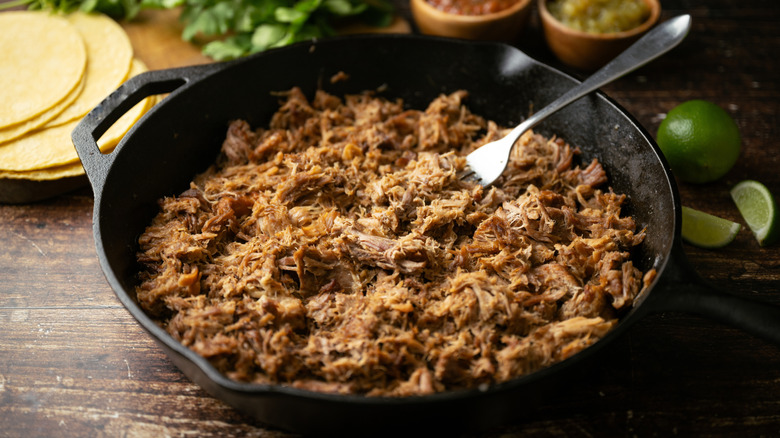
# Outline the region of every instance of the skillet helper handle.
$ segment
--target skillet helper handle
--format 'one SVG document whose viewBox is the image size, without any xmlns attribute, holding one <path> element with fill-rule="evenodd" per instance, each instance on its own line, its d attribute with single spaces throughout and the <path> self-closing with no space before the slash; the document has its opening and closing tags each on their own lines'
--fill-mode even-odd
<svg viewBox="0 0 780 438">
<path fill-rule="evenodd" d="M 677 261 L 674 276 L 677 277 L 663 301 L 660 310 L 668 310 L 700 315 L 741 329 L 758 337 L 774 343 L 780 346 L 780 307 L 775 305 L 746 298 L 720 290 L 708 284 L 698 276 L 688 262 L 681 249 L 674 257 Z"/>
<path fill-rule="evenodd" d="M 100 193 L 101 190 L 115 157 L 113 153 L 104 154 L 99 148 L 97 141 L 118 119 L 135 105 L 150 96 L 173 92 L 183 86 L 215 69 L 216 64 L 205 64 L 196 66 L 144 72 L 129 79 L 107 97 L 83 118 L 72 132 L 71 137 L 79 157 L 95 193 Z M 121 143 L 115 149 L 121 147 Z"/>
</svg>

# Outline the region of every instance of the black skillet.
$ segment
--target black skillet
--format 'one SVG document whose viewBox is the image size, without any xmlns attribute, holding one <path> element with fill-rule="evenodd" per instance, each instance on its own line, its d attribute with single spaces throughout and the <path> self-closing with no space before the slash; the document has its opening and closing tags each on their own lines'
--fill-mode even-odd
<svg viewBox="0 0 780 438">
<path fill-rule="evenodd" d="M 541 371 L 487 388 L 405 398 L 376 398 L 315 393 L 281 386 L 253 385 L 234 382 L 217 372 L 208 362 L 171 338 L 144 313 L 135 302 L 137 238 L 157 211 L 156 199 L 185 191 L 194 175 L 214 162 L 230 121 L 241 117 L 257 127 L 266 125 L 279 103 L 272 93 L 300 86 L 309 97 L 319 88 L 338 95 L 376 89 L 384 96 L 402 98 L 409 107 L 422 108 L 437 95 L 461 89 L 469 90 L 468 105 L 473 112 L 513 127 L 533 108 L 539 108 L 572 87 L 577 81 L 506 45 L 448 40 L 427 37 L 394 35 L 338 38 L 303 44 L 266 52 L 233 62 L 148 72 L 127 82 L 90 113 L 72 135 L 94 191 L 94 237 L 102 270 L 118 298 L 186 375 L 216 397 L 265 423 L 292 431 L 314 433 L 409 432 L 446 427 L 457 431 L 474 430 L 521 420 L 520 413 L 538 406 L 540 399 L 549 397 L 556 385 L 585 365 L 584 361 L 627 330 L 635 321 L 652 312 L 679 311 L 701 313 L 780 343 L 780 310 L 718 291 L 704 284 L 688 265 L 680 244 L 680 205 L 676 185 L 654 140 L 625 110 L 601 93 L 590 94 L 547 119 L 535 129 L 546 135 L 556 134 L 581 149 L 583 163 L 597 157 L 607 170 L 612 188 L 629 196 L 628 213 L 634 215 L 640 227 L 647 227 L 647 238 L 635 258 L 640 269 L 656 268 L 659 275 L 639 302 L 603 340 L 571 358 Z M 146 96 L 171 92 L 168 96 L 140 121 L 110 155 L 99 153 L 95 141 L 112 122 Z M 331 83 L 330 78 L 340 71 L 349 75 L 349 81 Z"/>
</svg>

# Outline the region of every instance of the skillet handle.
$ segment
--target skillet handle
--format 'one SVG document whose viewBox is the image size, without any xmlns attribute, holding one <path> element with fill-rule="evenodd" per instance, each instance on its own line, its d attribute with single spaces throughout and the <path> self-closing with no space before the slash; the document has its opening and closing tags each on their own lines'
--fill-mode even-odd
<svg viewBox="0 0 780 438">
<path fill-rule="evenodd" d="M 161 70 L 155 70 L 142 73 L 129 79 L 107 97 L 84 117 L 71 133 L 71 137 L 79 157 L 95 194 L 100 193 L 115 156 L 113 152 L 105 154 L 100 151 L 97 141 L 113 123 L 140 101 L 150 96 L 173 92 L 214 70 L 221 68 L 220 64 L 206 64 L 194 66 Z M 114 150 L 120 150 L 123 141 Z"/>
<path fill-rule="evenodd" d="M 679 246 L 672 253 L 672 262 L 665 273 L 669 278 L 670 283 L 666 285 L 666 289 L 660 298 L 652 307 L 655 311 L 673 311 L 696 314 L 739 328 L 756 336 L 780 345 L 780 306 L 744 298 L 721 290 L 708 284 L 697 275 Z"/>
</svg>

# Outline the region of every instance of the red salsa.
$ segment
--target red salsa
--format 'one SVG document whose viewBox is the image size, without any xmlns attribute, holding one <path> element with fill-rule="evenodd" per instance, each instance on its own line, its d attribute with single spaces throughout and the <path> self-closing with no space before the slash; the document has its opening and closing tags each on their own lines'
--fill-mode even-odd
<svg viewBox="0 0 780 438">
<path fill-rule="evenodd" d="M 516 3 L 519 0 L 426 0 L 429 4 L 442 11 L 449 13 L 463 15 L 484 15 L 498 12 L 507 9 Z"/>
</svg>

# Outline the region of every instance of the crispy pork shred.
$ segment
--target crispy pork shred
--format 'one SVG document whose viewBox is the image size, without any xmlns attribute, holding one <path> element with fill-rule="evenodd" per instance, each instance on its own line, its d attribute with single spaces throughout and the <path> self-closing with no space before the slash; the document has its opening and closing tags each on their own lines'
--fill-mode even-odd
<svg viewBox="0 0 780 438">
<path fill-rule="evenodd" d="M 218 161 L 178 196 L 160 199 L 160 212 L 139 239 L 140 280 L 136 290 L 138 303 L 175 339 L 209 360 L 219 370 L 236 381 L 286 385 L 317 391 L 384 396 L 406 396 L 477 387 L 505 381 L 566 359 L 602 338 L 633 303 L 655 272 L 642 273 L 632 262 L 631 251 L 645 238 L 631 217 L 620 215 L 626 197 L 606 187 L 607 175 L 597 160 L 577 166 L 579 151 L 559 138 L 545 138 L 530 131 L 520 139 L 505 175 L 490 189 L 459 179 L 467 152 L 501 136 L 505 129 L 470 112 L 463 102 L 467 95 L 462 91 L 438 97 L 424 110 L 412 110 L 370 92 L 339 98 L 320 91 L 309 101 L 298 88 L 280 94 L 280 107 L 267 128 L 254 128 L 239 119 L 230 124 Z"/>
</svg>

